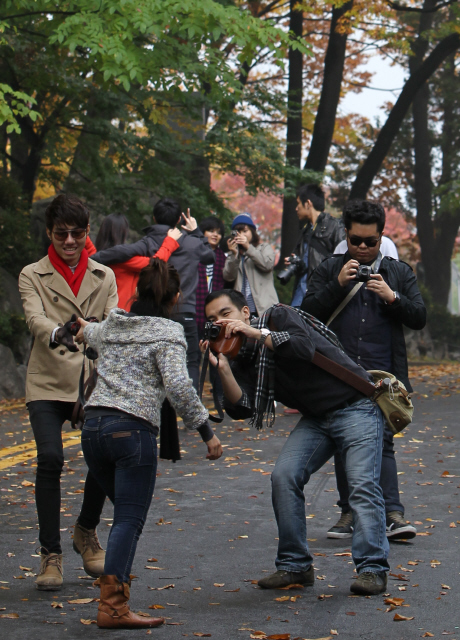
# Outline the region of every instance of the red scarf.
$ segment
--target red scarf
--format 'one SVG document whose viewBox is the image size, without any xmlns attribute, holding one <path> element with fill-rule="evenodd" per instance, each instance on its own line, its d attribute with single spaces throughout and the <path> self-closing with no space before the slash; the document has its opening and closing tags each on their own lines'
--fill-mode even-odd
<svg viewBox="0 0 460 640">
<path fill-rule="evenodd" d="M 80 259 L 73 274 L 71 269 L 57 253 L 53 245 L 51 244 L 48 249 L 48 256 L 52 265 L 56 270 L 66 281 L 73 293 L 75 297 L 77 297 L 80 287 L 87 269 L 88 261 L 88 251 L 84 248 L 80 256 Z"/>
</svg>

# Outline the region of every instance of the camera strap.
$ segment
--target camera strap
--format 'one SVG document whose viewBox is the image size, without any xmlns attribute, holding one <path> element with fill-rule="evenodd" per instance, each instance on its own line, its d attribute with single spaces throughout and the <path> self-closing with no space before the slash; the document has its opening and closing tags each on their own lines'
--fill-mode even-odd
<svg viewBox="0 0 460 640">
<path fill-rule="evenodd" d="M 200 402 L 202 399 L 203 389 L 207 371 L 209 363 L 209 353 L 210 349 L 209 344 L 204 355 L 201 371 L 199 385 L 199 396 Z M 218 417 L 209 414 L 209 419 L 213 422 L 217 423 L 221 423 L 224 419 L 224 414 L 218 395 L 213 387 L 213 395 L 214 405 L 216 410 L 218 414 Z"/>
<path fill-rule="evenodd" d="M 326 323 L 326 326 L 329 326 L 332 322 L 351 300 L 359 290 L 363 286 L 364 282 L 358 282 L 349 292 L 342 302 L 339 305 L 332 314 Z M 382 258 L 382 254 L 379 252 L 378 256 L 371 266 L 373 270 L 373 273 L 378 273 L 378 272 Z"/>
</svg>

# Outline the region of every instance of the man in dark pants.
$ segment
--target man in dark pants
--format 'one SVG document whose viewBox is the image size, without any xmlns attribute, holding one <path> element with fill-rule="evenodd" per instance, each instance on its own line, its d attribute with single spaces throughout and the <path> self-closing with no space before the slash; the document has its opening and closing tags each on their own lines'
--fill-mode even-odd
<svg viewBox="0 0 460 640">
<path fill-rule="evenodd" d="M 421 330 L 426 324 L 426 311 L 412 268 L 405 263 L 386 257 L 382 258 L 378 270 L 379 250 L 385 223 L 385 211 L 379 203 L 361 200 L 355 200 L 346 204 L 342 215 L 346 229 L 348 250 L 346 254 L 333 256 L 321 263 L 313 274 L 301 308 L 325 323 L 336 333 L 349 357 L 367 370 L 382 370 L 390 372 L 403 382 L 408 390 L 412 390 L 408 377 L 408 369 L 403 325 L 415 330 Z M 380 482 L 385 500 L 387 537 L 391 539 L 408 539 L 416 536 L 416 529 L 404 520 L 404 508 L 400 501 L 392 432 L 385 426 L 384 433 L 382 467 Z M 328 532 L 328 537 L 337 538 L 351 537 L 353 532 L 353 518 L 350 510 L 348 487 L 340 456 L 336 456 L 336 474 L 342 512 L 341 518 Z M 373 265 L 377 273 L 372 274 L 369 280 L 358 287 L 355 278 L 359 265 Z M 335 317 L 331 318 L 348 296 L 348 301 Z M 350 295 L 355 286 L 354 296 Z"/>
<path fill-rule="evenodd" d="M 243 334 L 248 339 L 237 359 L 230 362 L 221 353 L 218 360 L 211 353 L 210 362 L 217 367 L 223 386 L 226 411 L 232 419 L 251 419 L 253 426 L 260 429 L 266 419 L 270 426 L 274 419 L 274 400 L 279 401 L 295 408 L 303 415 L 285 443 L 272 474 L 272 500 L 278 527 L 279 539 L 275 573 L 257 582 L 262 588 L 277 589 L 293 584 L 313 585 L 315 581 L 311 555 L 307 541 L 304 488 L 312 475 L 339 449 L 344 456 L 347 478 L 351 488 L 350 501 L 357 523 L 353 538 L 352 553 L 358 575 L 350 588 L 354 594 L 375 595 L 386 590 L 389 546 L 385 534 L 385 516 L 382 492 L 378 482 L 380 473 L 383 420 L 382 414 L 376 403 L 312 362 L 316 350 L 368 381 L 370 375 L 346 356 L 335 337 L 302 317 L 297 311 L 284 305 L 274 305 L 261 317 L 250 321 L 250 310 L 242 293 L 232 290 L 221 290 L 208 295 L 205 308 L 207 319 L 226 327 L 226 335 Z"/>
<path fill-rule="evenodd" d="M 78 384 L 83 362 L 83 356 L 66 332 L 64 326 L 74 313 L 81 317 L 95 316 L 102 321 L 117 303 L 116 281 L 112 271 L 88 259 L 85 243 L 89 229 L 89 214 L 85 205 L 77 198 L 60 195 L 46 209 L 46 225 L 51 244 L 46 257 L 24 268 L 19 277 L 19 284 L 26 320 L 34 340 L 27 371 L 26 388 L 26 400 L 37 449 L 37 469 L 35 494 L 39 525 L 39 538 L 41 550 L 41 568 L 35 584 L 39 590 L 59 590 L 63 582 L 62 553 L 60 537 L 60 477 L 64 461 L 61 430 L 64 422 L 71 419 L 73 408 L 78 396 Z M 96 577 L 104 573 L 104 552 L 99 544 L 96 532 L 105 498 L 105 494 L 89 472 L 85 483 L 82 509 L 75 526 L 73 545 L 75 550 L 82 555 L 85 571 Z"/>
<path fill-rule="evenodd" d="M 198 334 L 196 319 L 196 293 L 198 282 L 198 264 L 206 265 L 215 263 L 215 255 L 203 234 L 198 227 L 196 221 L 188 211 L 187 215 L 181 213 L 181 208 L 178 202 L 169 198 L 163 198 L 154 207 L 153 214 L 156 224 L 144 229 L 146 235 L 140 240 L 132 244 L 118 245 L 98 252 L 92 256 L 93 260 L 108 265 L 127 261 L 131 258 L 138 255 L 150 257 L 158 250 L 167 234 L 169 229 L 176 227 L 183 216 L 184 220 L 182 227 L 185 232 L 178 241 L 180 247 L 170 256 L 169 263 L 173 265 L 179 274 L 181 282 L 181 296 L 177 312 L 172 319 L 182 324 L 187 342 L 187 365 L 189 374 L 192 379 L 194 387 L 198 390 L 199 378 L 199 357 Z"/>
</svg>

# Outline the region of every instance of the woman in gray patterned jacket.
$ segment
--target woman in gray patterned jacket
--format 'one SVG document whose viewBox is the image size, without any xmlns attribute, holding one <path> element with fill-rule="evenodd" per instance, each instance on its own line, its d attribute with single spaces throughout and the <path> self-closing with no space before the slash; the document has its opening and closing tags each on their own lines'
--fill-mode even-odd
<svg viewBox="0 0 460 640">
<path fill-rule="evenodd" d="M 222 456 L 222 446 L 208 423 L 208 412 L 200 402 L 187 372 L 186 357 L 186 343 L 182 326 L 168 319 L 180 295 L 180 279 L 175 268 L 155 258 L 140 274 L 136 299 L 128 312 L 115 308 L 101 324 L 89 324 L 81 319 L 77 342 L 85 341 L 99 353 L 97 385 L 85 407 L 85 422 L 82 433 L 82 447 L 87 465 L 114 505 L 114 518 L 108 542 L 103 575 L 100 579 L 101 595 L 96 624 L 103 628 L 140 628 L 160 626 L 165 619 L 140 617 L 130 611 L 128 604 L 129 597 L 130 573 L 138 540 L 143 528 L 154 491 L 157 463 L 157 437 L 160 421 L 160 412 L 164 399 L 168 398 L 187 428 L 198 430 L 208 448 L 207 458 L 214 460 Z"/>
</svg>

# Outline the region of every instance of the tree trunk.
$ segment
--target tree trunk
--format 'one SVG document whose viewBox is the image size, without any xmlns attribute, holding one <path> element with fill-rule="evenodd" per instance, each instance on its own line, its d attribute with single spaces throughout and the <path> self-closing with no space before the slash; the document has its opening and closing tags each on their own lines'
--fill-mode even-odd
<svg viewBox="0 0 460 640">
<path fill-rule="evenodd" d="M 352 9 L 354 0 L 350 0 L 338 8 L 333 8 L 328 44 L 325 57 L 323 81 L 319 105 L 315 120 L 310 150 L 305 164 L 305 168 L 321 173 L 325 170 L 332 141 L 343 76 L 347 40 L 348 34 L 338 32 L 337 28 L 340 20 L 346 12 Z"/>
<path fill-rule="evenodd" d="M 359 171 L 350 191 L 350 199 L 359 198 L 365 198 L 374 178 L 380 169 L 381 165 L 389 150 L 394 139 L 398 133 L 405 116 L 415 97 L 420 89 L 439 67 L 447 57 L 460 48 L 460 35 L 456 33 L 448 36 L 439 43 L 416 71 L 410 76 L 379 134 L 373 148 Z"/>
<path fill-rule="evenodd" d="M 424 239 L 423 245 L 421 239 L 422 258 L 425 274 L 425 282 L 432 296 L 433 301 L 443 306 L 447 305 L 451 283 L 451 262 L 454 246 L 460 223 L 460 207 L 453 205 L 453 199 L 449 198 L 449 192 L 454 179 L 457 160 L 456 148 L 458 143 L 457 123 L 455 118 L 456 106 L 455 102 L 457 98 L 455 88 L 458 82 L 458 78 L 455 71 L 455 57 L 451 56 L 445 65 L 441 82 L 441 88 L 443 99 L 443 128 L 441 140 L 442 164 L 442 171 L 439 183 L 440 199 L 439 211 L 434 218 L 430 214 L 431 230 L 431 235 Z M 417 220 L 420 215 L 417 211 Z"/>
<path fill-rule="evenodd" d="M 303 57 L 302 52 L 289 48 L 289 72 L 287 114 L 286 155 L 286 164 L 300 169 L 301 163 L 302 141 L 302 106 L 303 84 Z M 281 254 L 279 264 L 283 265 L 285 256 L 289 256 L 295 246 L 299 230 L 299 224 L 296 212 L 296 196 L 285 197 L 283 203 L 282 225 L 281 232 Z M 298 4 L 298 0 L 290 0 L 290 29 L 296 37 L 302 37 L 303 29 L 303 12 L 294 9 Z M 293 185 L 287 185 L 285 180 L 285 187 Z"/>
</svg>

